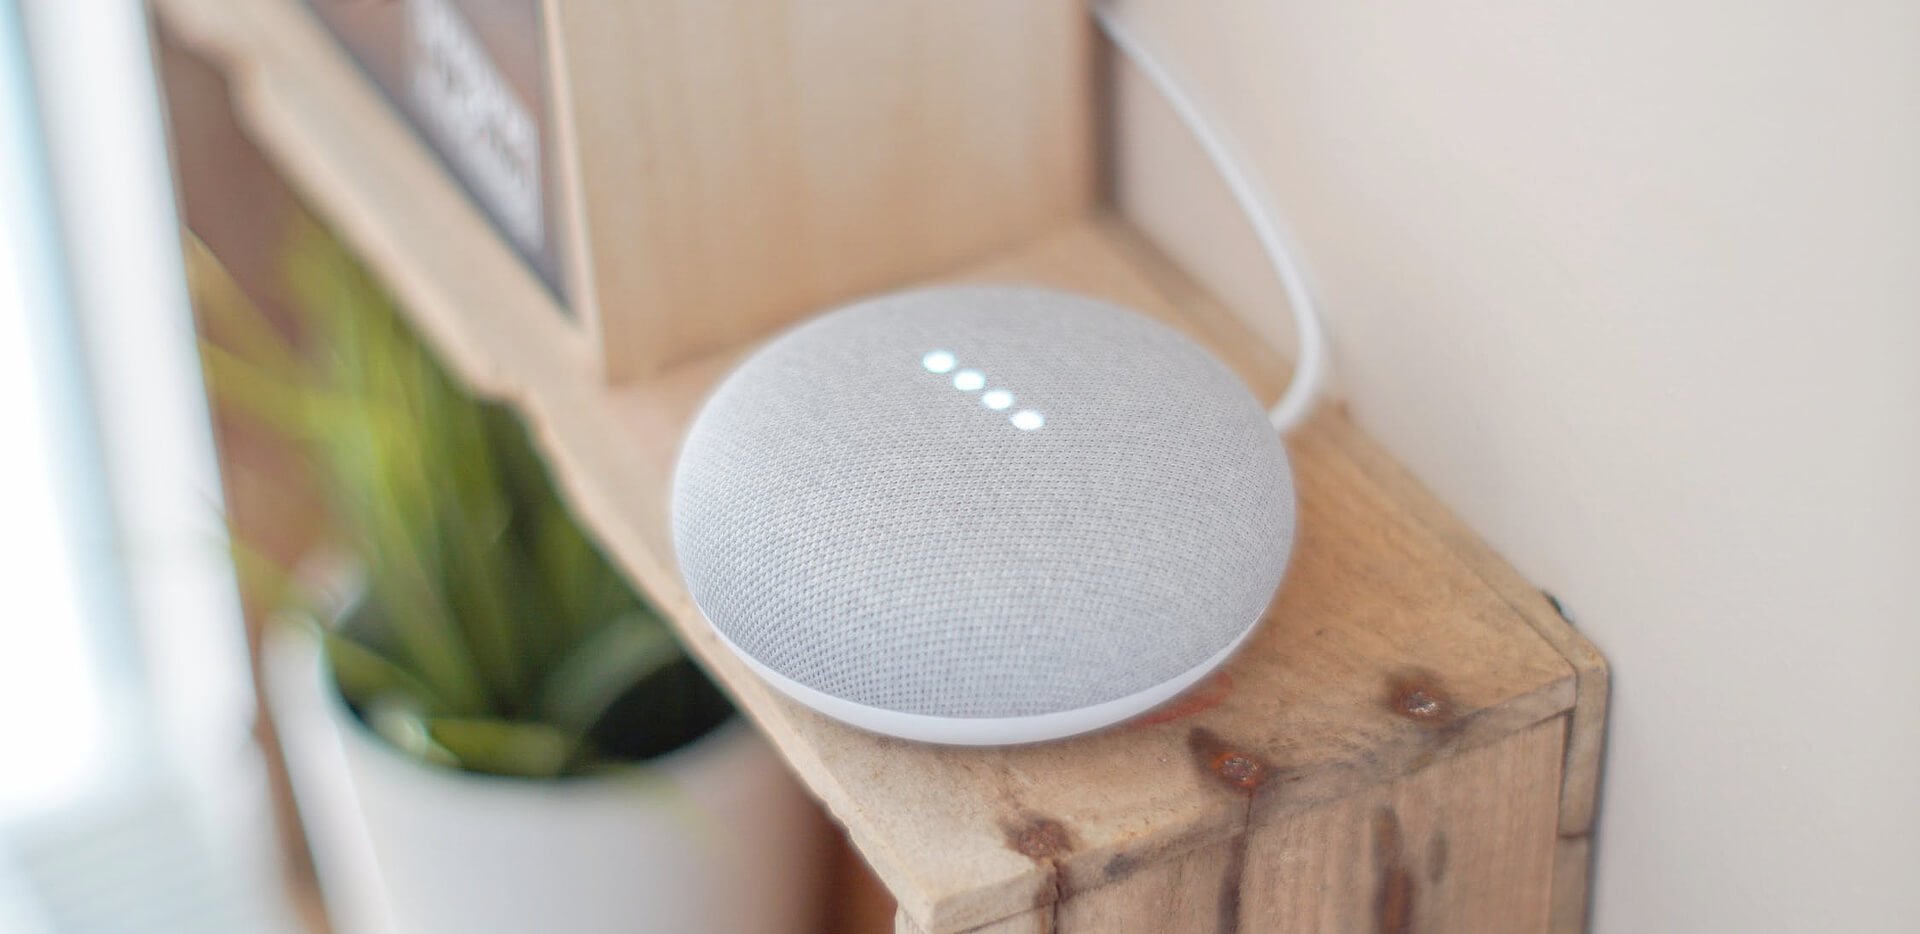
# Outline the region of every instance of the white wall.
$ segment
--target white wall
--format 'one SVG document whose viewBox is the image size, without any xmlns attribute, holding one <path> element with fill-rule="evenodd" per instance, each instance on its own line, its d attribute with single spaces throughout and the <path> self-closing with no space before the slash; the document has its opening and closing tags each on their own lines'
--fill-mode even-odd
<svg viewBox="0 0 1920 934">
<path fill-rule="evenodd" d="M 1271 186 L 1328 308 L 1341 391 L 1358 419 L 1526 574 L 1559 595 L 1614 665 L 1615 693 L 1600 827 L 1596 930 L 1603 932 L 1909 931 L 1920 913 L 1920 247 L 1920 3 L 1298 2 L 1294 0 L 1134 0 L 1121 11 L 1189 82 Z M 1120 190 L 1125 208 L 1228 301 L 1284 339 L 1280 299 L 1223 190 L 1144 82 L 1122 85 Z"/>
</svg>

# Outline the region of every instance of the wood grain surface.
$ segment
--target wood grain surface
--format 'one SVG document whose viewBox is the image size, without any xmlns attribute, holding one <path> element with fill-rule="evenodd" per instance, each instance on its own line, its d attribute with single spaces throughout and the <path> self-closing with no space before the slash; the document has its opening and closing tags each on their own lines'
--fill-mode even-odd
<svg viewBox="0 0 1920 934">
<path fill-rule="evenodd" d="M 545 5 L 561 164 L 571 227 L 569 294 L 590 313 L 608 375 L 631 379 L 738 343 L 828 304 L 922 278 L 1014 239 L 1055 226 L 1086 210 L 1093 191 L 1090 32 L 1075 0 L 792 0 L 630 0 L 550 0 Z"/>
</svg>

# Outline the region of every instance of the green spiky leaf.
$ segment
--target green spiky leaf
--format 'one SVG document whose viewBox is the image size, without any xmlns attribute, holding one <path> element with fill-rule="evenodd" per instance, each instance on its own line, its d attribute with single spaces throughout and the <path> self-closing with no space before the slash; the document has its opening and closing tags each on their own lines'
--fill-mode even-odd
<svg viewBox="0 0 1920 934">
<path fill-rule="evenodd" d="M 430 718 L 425 723 L 427 734 L 437 746 L 446 750 L 465 768 L 489 773 L 534 778 L 547 778 L 563 774 L 574 752 L 576 741 L 561 731 L 547 724 L 478 718 Z"/>
<path fill-rule="evenodd" d="M 681 660 L 684 655 L 677 642 L 656 618 L 632 615 L 614 620 L 577 645 L 554 669 L 540 696 L 537 711 L 547 721 L 583 734 L 594 726 L 615 701 L 650 676 Z"/>
</svg>

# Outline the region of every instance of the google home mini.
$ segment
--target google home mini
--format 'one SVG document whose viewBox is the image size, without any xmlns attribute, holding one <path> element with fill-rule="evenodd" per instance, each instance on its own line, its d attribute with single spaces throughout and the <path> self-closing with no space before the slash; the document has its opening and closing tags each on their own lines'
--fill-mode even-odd
<svg viewBox="0 0 1920 934">
<path fill-rule="evenodd" d="M 893 294 L 845 307 L 796 327 L 758 350 L 718 386 L 689 431 L 674 478 L 672 528 L 681 569 L 697 605 L 725 643 L 775 688 L 824 714 L 875 732 L 946 744 L 1009 744 L 1066 736 L 1112 724 L 1166 701 L 1222 663 L 1249 634 L 1271 601 L 1287 565 L 1294 528 L 1294 493 L 1288 457 L 1262 406 L 1224 364 L 1180 333 L 1136 313 L 1079 295 L 1022 287 L 944 287 Z"/>
</svg>

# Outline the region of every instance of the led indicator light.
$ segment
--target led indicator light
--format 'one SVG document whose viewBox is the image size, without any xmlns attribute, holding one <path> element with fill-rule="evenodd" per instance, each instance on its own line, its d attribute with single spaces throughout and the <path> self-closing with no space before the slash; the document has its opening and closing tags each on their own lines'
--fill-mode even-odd
<svg viewBox="0 0 1920 934">
<path fill-rule="evenodd" d="M 954 370 L 958 363 L 956 355 L 950 351 L 937 349 L 926 352 L 921 359 L 922 367 L 933 374 L 945 374 L 952 372 L 951 383 L 955 389 L 965 392 L 977 392 L 985 389 L 987 378 L 980 369 L 969 368 Z M 1006 411 L 1015 403 L 1015 396 L 1011 391 L 1001 388 L 984 391 L 980 398 L 982 405 L 995 412 Z M 1021 431 L 1035 431 L 1045 424 L 1044 416 L 1038 411 L 1028 409 L 1018 411 L 1009 417 L 1010 424 Z"/>
</svg>

